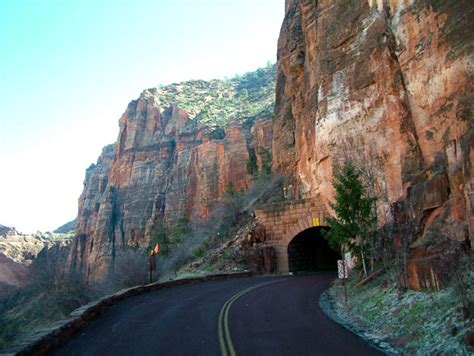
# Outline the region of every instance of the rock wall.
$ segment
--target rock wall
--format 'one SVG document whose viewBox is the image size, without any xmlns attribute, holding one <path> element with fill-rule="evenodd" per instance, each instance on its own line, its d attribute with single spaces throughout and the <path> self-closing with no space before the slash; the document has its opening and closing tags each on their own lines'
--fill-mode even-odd
<svg viewBox="0 0 474 356">
<path fill-rule="evenodd" d="M 422 1 L 406 0 L 286 0 L 287 9 L 278 44 L 278 65 L 273 147 L 273 168 L 296 175 L 296 196 L 318 198 L 328 206 L 334 195 L 331 184 L 334 169 L 347 157 L 371 171 L 374 192 L 379 198 L 379 217 L 382 224 L 396 219 L 390 208 L 396 202 L 407 201 L 415 228 L 416 243 L 442 235 L 471 246 L 474 225 L 472 184 L 473 144 L 473 62 L 474 2 L 466 0 Z M 421 288 L 422 284 L 417 275 L 417 262 L 429 254 L 412 251 L 409 283 L 412 288 Z"/>
<path fill-rule="evenodd" d="M 187 112 L 175 106 L 162 108 L 155 88 L 143 92 L 138 100 L 132 101 L 119 121 L 120 131 L 116 144 L 105 147 L 96 165 L 92 165 L 87 171 L 83 192 L 79 200 L 79 210 L 76 227 L 76 235 L 69 262 L 72 267 L 84 271 L 87 277 L 97 279 L 104 275 L 112 264 L 114 256 L 126 246 L 148 247 L 150 231 L 158 220 L 171 224 L 184 212 L 191 219 L 201 219 L 206 217 L 212 208 L 223 196 L 226 187 L 231 181 L 236 189 L 247 188 L 251 179 L 246 166 L 250 152 L 255 152 L 261 169 L 262 161 L 261 152 L 271 150 L 271 118 L 265 117 L 249 122 L 232 121 L 224 127 L 214 128 L 198 124 L 198 120 L 193 120 Z"/>
</svg>

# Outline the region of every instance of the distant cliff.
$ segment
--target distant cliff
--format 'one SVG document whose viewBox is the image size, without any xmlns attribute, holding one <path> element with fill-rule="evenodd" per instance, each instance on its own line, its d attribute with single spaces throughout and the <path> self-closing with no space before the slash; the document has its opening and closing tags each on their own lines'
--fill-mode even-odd
<svg viewBox="0 0 474 356">
<path fill-rule="evenodd" d="M 287 0 L 285 17 L 278 44 L 278 64 L 273 149 L 273 168 L 296 176 L 296 194 L 302 197 L 318 197 L 328 206 L 333 197 L 332 178 L 334 170 L 345 157 L 356 162 L 371 174 L 373 193 L 378 196 L 379 222 L 398 224 L 408 219 L 396 215 L 400 213 L 408 216 L 414 230 L 409 257 L 409 282 L 411 287 L 418 288 L 441 269 L 443 248 L 436 248 L 448 239 L 471 246 L 474 226 L 472 169 L 473 163 L 473 59 L 474 7 L 472 1 L 462 0 L 429 1 L 333 0 Z"/>
<path fill-rule="evenodd" d="M 39 258 L 48 263 L 54 263 L 59 255 L 63 256 L 62 261 L 67 261 L 65 257 L 69 252 L 69 244 L 72 238 L 71 234 L 49 233 L 23 234 L 14 228 L 0 225 L 0 293 L 5 286 L 16 286 L 26 284 L 31 267 L 35 264 Z"/>
<path fill-rule="evenodd" d="M 66 234 L 67 233 L 74 233 L 74 232 L 76 224 L 75 218 L 74 220 L 62 225 L 54 230 L 53 232 L 56 233 Z"/>
<path fill-rule="evenodd" d="M 120 130 L 116 143 L 105 147 L 96 164 L 87 169 L 83 192 L 79 200 L 79 208 L 72 251 L 69 260 L 71 266 L 84 272 L 86 276 L 95 279 L 104 275 L 111 265 L 114 258 L 125 246 L 148 247 L 150 234 L 155 225 L 173 223 L 183 212 L 189 219 L 206 217 L 214 205 L 223 197 L 226 188 L 231 182 L 237 190 L 248 187 L 252 175 L 271 166 L 272 115 L 274 104 L 275 66 L 270 66 L 230 80 L 192 81 L 145 90 L 138 99 L 131 102 L 119 122 Z"/>
</svg>

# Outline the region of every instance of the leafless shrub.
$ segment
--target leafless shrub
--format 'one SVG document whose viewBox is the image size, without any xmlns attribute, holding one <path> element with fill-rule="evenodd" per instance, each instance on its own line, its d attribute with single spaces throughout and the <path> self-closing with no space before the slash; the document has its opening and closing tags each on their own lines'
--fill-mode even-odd
<svg viewBox="0 0 474 356">
<path fill-rule="evenodd" d="M 234 191 L 231 184 L 226 191 L 226 196 L 224 200 L 216 205 L 207 219 L 203 221 L 195 220 L 191 222 L 192 231 L 183 241 L 179 246 L 177 246 L 164 257 L 159 255 L 157 262 L 157 274 L 162 276 L 166 274 L 177 270 L 186 263 L 194 258 L 204 255 L 208 250 L 212 250 L 220 245 L 229 238 L 233 237 L 240 227 L 252 218 L 251 213 L 258 204 L 268 203 L 283 200 L 282 185 L 286 177 L 280 174 L 273 175 L 261 175 L 253 181 L 251 187 L 246 191 Z"/>
<path fill-rule="evenodd" d="M 66 268 L 66 256 L 58 245 L 50 249 L 46 249 L 41 252 L 30 268 L 29 277 L 29 288 L 36 291 L 39 295 L 44 294 L 47 296 L 41 302 L 42 306 L 38 306 L 39 311 L 44 307 L 46 311 L 49 304 L 54 306 L 44 313 L 60 313 L 67 315 L 70 311 L 91 300 L 96 295 L 91 286 L 87 283 L 79 272 L 70 270 Z"/>
<path fill-rule="evenodd" d="M 167 274 L 171 272 L 175 272 L 186 263 L 190 261 L 193 256 L 193 252 L 201 245 L 205 238 L 205 235 L 201 233 L 197 234 L 193 234 L 186 238 L 182 244 L 174 250 L 170 252 L 170 254 L 164 257 L 160 255 L 157 260 L 157 276 L 162 276 Z"/>
<path fill-rule="evenodd" d="M 366 141 L 367 134 L 362 134 L 349 136 L 341 132 L 335 136 L 337 144 L 332 148 L 334 167 L 336 171 L 342 167 L 346 162 L 350 162 L 357 168 L 360 173 L 361 180 L 370 196 L 377 198 L 378 204 L 378 212 L 380 215 L 384 214 L 389 210 L 388 195 L 386 183 L 383 177 L 385 156 L 383 152 L 380 152 L 374 144 Z"/>
<path fill-rule="evenodd" d="M 46 250 L 35 260 L 30 268 L 27 285 L 13 289 L 8 293 L 1 296 L 0 305 L 0 348 L 7 347 L 26 335 L 57 320 L 67 318 L 71 311 L 99 297 L 99 292 L 85 282 L 81 275 L 75 272 L 69 272 L 65 267 L 64 255 L 55 254 L 54 249 L 50 251 Z"/>
<path fill-rule="evenodd" d="M 272 175 L 261 175 L 257 178 L 253 180 L 251 186 L 246 191 L 238 192 L 232 191 L 232 189 L 228 189 L 226 198 L 214 207 L 208 219 L 204 221 L 193 221 L 193 233 L 199 235 L 225 237 L 243 222 L 247 221 L 252 213 L 258 205 L 276 202 L 283 200 L 283 184 L 287 177 L 282 174 L 277 173 Z"/>
<path fill-rule="evenodd" d="M 416 230 L 412 218 L 413 213 L 410 206 L 406 200 L 402 200 L 391 205 L 390 215 L 392 220 L 387 223 L 387 229 L 389 236 L 391 236 L 393 246 L 395 253 L 395 265 L 399 272 L 400 276 L 399 286 L 401 290 L 405 290 L 408 286 L 408 261 L 410 245 L 415 240 Z"/>
<path fill-rule="evenodd" d="M 126 249 L 119 251 L 115 257 L 113 266 L 106 281 L 107 287 L 113 290 L 117 290 L 143 284 L 147 281 L 147 268 L 148 256 L 142 251 L 132 248 L 126 248 Z"/>
<path fill-rule="evenodd" d="M 248 190 L 244 193 L 242 205 L 244 211 L 249 212 L 254 210 L 257 205 L 263 204 L 267 204 L 281 201 L 284 199 L 283 194 L 283 184 L 289 178 L 279 172 L 271 175 L 262 175 L 252 182 L 252 184 Z"/>
</svg>

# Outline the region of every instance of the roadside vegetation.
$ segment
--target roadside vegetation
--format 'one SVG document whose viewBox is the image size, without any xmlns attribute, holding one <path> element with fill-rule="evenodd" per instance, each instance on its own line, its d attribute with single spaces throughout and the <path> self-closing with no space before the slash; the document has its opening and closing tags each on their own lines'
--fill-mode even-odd
<svg viewBox="0 0 474 356">
<path fill-rule="evenodd" d="M 474 259 L 469 250 L 461 244 L 443 237 L 439 232 L 435 240 L 444 244 L 442 259 L 443 268 L 438 278 L 439 284 L 433 285 L 430 291 L 416 291 L 408 289 L 408 250 L 415 239 L 415 230 L 409 216 L 409 208 L 404 204 L 390 207 L 394 223 L 387 223 L 382 227 L 376 226 L 377 197 L 370 194 L 370 179 L 364 181 L 364 172 L 351 161 L 344 161 L 335 175 L 333 183 L 336 194 L 333 206 L 336 216 L 328 219 L 331 230 L 325 235 L 331 247 L 342 254 L 349 252 L 357 263 L 346 281 L 338 279 L 321 297 L 320 304 L 330 316 L 390 353 L 417 354 L 470 354 L 474 352 L 474 273 L 472 269 Z"/>
<path fill-rule="evenodd" d="M 356 272 L 350 274 L 346 285 L 348 298 L 346 303 L 344 297 L 344 285 L 337 280 L 320 300 L 320 304 L 331 317 L 378 346 L 388 353 L 401 354 L 437 354 L 468 355 L 474 352 L 473 342 L 474 334 L 474 287 L 474 274 L 471 268 L 474 262 L 473 258 L 466 255 L 462 263 L 463 272 L 460 276 L 461 280 L 455 280 L 440 291 L 423 291 L 401 290 L 398 285 L 398 279 L 399 275 L 397 270 L 389 270 L 365 284 L 360 285 L 361 275 Z M 466 296 L 470 302 L 470 307 L 464 308 L 464 300 Z"/>
<path fill-rule="evenodd" d="M 175 225 L 170 228 L 163 228 L 163 223 L 158 223 L 156 231 L 152 232 L 153 239 L 150 247 L 156 242 L 160 242 L 160 248 L 164 253 L 160 253 L 157 259 L 157 278 L 164 280 L 181 276 L 188 276 L 237 271 L 248 269 L 248 262 L 245 256 L 241 254 L 235 246 L 229 246 L 232 239 L 239 235 L 239 231 L 244 230 L 255 221 L 252 214 L 257 205 L 283 200 L 282 186 L 286 178 L 279 174 L 268 174 L 264 171 L 255 177 L 249 189 L 242 191 L 237 191 L 231 182 L 227 185 L 224 200 L 216 205 L 208 219 L 204 221 L 188 221 L 185 216 L 181 216 Z"/>
<path fill-rule="evenodd" d="M 374 259 L 369 244 L 373 239 L 376 217 L 373 207 L 376 198 L 368 196 L 364 186 L 360 178 L 360 174 L 352 163 L 348 162 L 343 165 L 340 172 L 336 174 L 333 183 L 336 193 L 336 202 L 332 205 L 337 217 L 327 217 L 331 229 L 325 232 L 325 236 L 328 240 L 330 246 L 342 256 L 349 252 L 356 256 L 361 263 L 363 268 L 364 276 L 367 277 L 368 271 L 366 264 L 366 256 L 369 255 L 370 265 L 370 270 L 373 271 L 374 267 Z"/>
<path fill-rule="evenodd" d="M 71 311 L 95 298 L 99 295 L 89 286 L 83 282 L 80 276 L 70 273 L 66 273 L 61 265 L 65 260 L 57 259 L 35 261 L 30 268 L 28 284 L 21 287 L 13 287 L 7 292 L 0 295 L 0 352 L 7 352 L 10 347 L 33 332 L 55 321 L 66 318 Z"/>
</svg>

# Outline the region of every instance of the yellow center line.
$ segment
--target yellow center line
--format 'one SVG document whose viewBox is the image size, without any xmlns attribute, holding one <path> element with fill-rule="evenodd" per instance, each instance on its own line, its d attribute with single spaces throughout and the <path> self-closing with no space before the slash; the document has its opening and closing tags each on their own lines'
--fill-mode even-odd
<svg viewBox="0 0 474 356">
<path fill-rule="evenodd" d="M 221 351 L 222 356 L 235 356 L 236 354 L 232 341 L 230 334 L 228 319 L 229 319 L 229 312 L 231 307 L 233 303 L 243 295 L 251 291 L 252 290 L 269 284 L 286 280 L 285 278 L 280 280 L 267 282 L 256 285 L 239 292 L 234 295 L 226 301 L 220 311 L 218 321 L 218 334 Z"/>
</svg>

